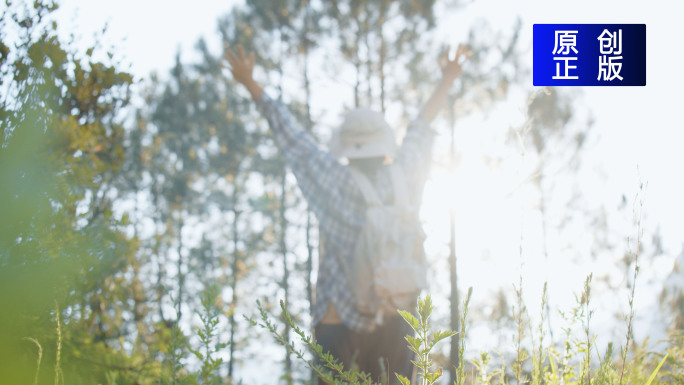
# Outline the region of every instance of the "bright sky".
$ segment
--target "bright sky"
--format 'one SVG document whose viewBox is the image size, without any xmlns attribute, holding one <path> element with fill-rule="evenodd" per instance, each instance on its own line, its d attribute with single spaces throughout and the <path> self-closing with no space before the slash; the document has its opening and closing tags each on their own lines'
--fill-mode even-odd
<svg viewBox="0 0 684 385">
<path fill-rule="evenodd" d="M 681 242 L 677 235 L 684 226 L 684 214 L 671 219 L 671 213 L 684 213 L 684 182 L 673 174 L 684 161 L 684 151 L 680 150 L 683 138 L 680 114 L 683 98 L 684 81 L 675 64 L 684 62 L 684 51 L 671 47 L 684 3 L 675 0 L 635 1 L 605 1 L 583 0 L 573 2 L 529 0 L 522 3 L 497 0 L 478 0 L 442 25 L 439 33 L 447 41 L 457 41 L 464 36 L 473 19 L 484 18 L 494 25 L 511 25 L 519 14 L 525 23 L 523 41 L 530 43 L 532 23 L 645 23 L 647 27 L 647 87 L 583 87 L 582 91 L 597 120 L 597 126 L 602 131 L 603 161 L 619 184 L 618 189 L 627 193 L 625 182 L 634 184 L 637 164 L 643 179 L 649 181 L 649 210 L 654 216 L 674 220 L 673 226 L 664 229 L 666 241 Z M 78 32 L 86 41 L 107 22 L 109 41 L 117 47 L 117 51 L 138 78 L 143 78 L 153 70 L 164 75 L 173 64 L 176 53 L 181 49 L 186 60 L 192 59 L 195 43 L 201 35 L 215 45 L 216 19 L 227 12 L 236 1 L 198 0 L 192 2 L 155 0 L 122 0 L 115 2 L 100 0 L 62 0 L 60 12 L 63 28 Z"/>
<path fill-rule="evenodd" d="M 467 30 L 476 19 L 483 18 L 502 29 L 513 24 L 518 14 L 523 20 L 522 42 L 528 46 L 528 66 L 532 64 L 531 37 L 533 23 L 645 23 L 647 30 L 647 85 L 643 87 L 582 87 L 577 103 L 578 108 L 589 108 L 596 119 L 593 144 L 584 156 L 584 164 L 595 164 L 594 173 L 585 177 L 581 188 L 592 202 L 603 202 L 613 210 L 623 193 L 630 200 L 637 194 L 639 179 L 648 182 L 643 225 L 647 234 L 659 226 L 665 248 L 665 256 L 645 266 L 638 284 L 644 288 L 637 298 L 637 307 L 653 308 L 659 290 L 656 283 L 647 283 L 649 277 L 655 282 L 661 280 L 672 267 L 673 259 L 682 249 L 684 242 L 684 180 L 682 173 L 684 162 L 684 125 L 682 121 L 684 81 L 680 69 L 684 55 L 679 43 L 681 18 L 684 13 L 684 2 L 673 0 L 611 0 L 607 1 L 585 0 L 562 1 L 532 0 L 519 1 L 477 0 L 448 20 L 443 20 L 436 34 L 453 45 L 465 39 Z M 483 153 L 464 154 L 463 164 L 456 177 L 464 183 L 454 187 L 432 184 L 425 193 L 430 201 L 440 203 L 458 197 L 455 209 L 460 219 L 458 251 L 461 291 L 475 285 L 475 299 L 486 303 L 493 293 L 485 287 L 510 286 L 517 281 L 520 262 L 518 255 L 521 222 L 520 207 L 527 204 L 524 190 L 507 198 L 501 192 L 516 184 L 515 164 L 508 164 L 504 171 L 487 171 L 479 160 Z M 209 0 L 181 1 L 148 0 L 90 1 L 62 0 L 61 12 L 62 24 L 81 32 L 86 39 L 106 22 L 110 24 L 108 34 L 137 78 L 143 78 L 153 70 L 165 75 L 173 63 L 176 52 L 181 46 L 186 61 L 191 58 L 195 43 L 200 36 L 208 37 L 213 46 L 217 18 L 227 13 L 234 2 Z M 528 306 L 536 312 L 542 281 L 550 279 L 552 303 L 572 302 L 572 292 L 580 291 L 585 275 L 592 269 L 605 269 L 599 262 L 580 267 L 568 260 L 544 261 L 539 246 L 539 218 L 532 212 L 523 217 L 526 290 L 536 293 L 529 298 Z M 487 152 L 488 133 L 504 133 L 499 127 L 519 124 L 526 99 L 508 100 L 503 108 L 509 118 L 494 117 L 469 120 L 473 127 L 459 125 L 459 129 L 474 131 L 468 143 Z M 425 210 L 433 250 L 441 251 L 448 237 L 448 219 L 443 208 L 427 204 Z M 610 306 L 599 298 L 600 307 L 606 306 L 606 318 L 613 317 Z M 584 237 L 578 229 L 578 244 Z M 629 218 L 623 228 L 630 229 Z"/>
<path fill-rule="evenodd" d="M 61 0 L 59 10 L 63 28 L 70 31 L 77 31 L 86 40 L 108 23 L 108 37 L 122 55 L 132 66 L 132 71 L 136 76 L 143 77 L 153 71 L 163 74 L 174 64 L 176 54 L 181 48 L 185 59 L 191 58 L 197 40 L 203 36 L 210 39 L 215 36 L 218 17 L 227 14 L 236 0 L 197 0 L 193 1 L 171 0 L 120 0 L 115 2 L 103 0 Z"/>
</svg>

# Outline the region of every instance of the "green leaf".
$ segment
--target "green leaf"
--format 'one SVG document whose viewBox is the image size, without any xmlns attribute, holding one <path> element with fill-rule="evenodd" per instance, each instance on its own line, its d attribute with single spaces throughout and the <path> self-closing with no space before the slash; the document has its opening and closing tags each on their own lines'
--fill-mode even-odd
<svg viewBox="0 0 684 385">
<path fill-rule="evenodd" d="M 405 377 L 396 373 L 395 374 L 397 378 L 400 382 L 403 385 L 410 385 L 410 380 Z"/>
<path fill-rule="evenodd" d="M 418 314 L 420 315 L 422 323 L 427 323 L 427 321 L 434 308 L 429 294 L 423 299 L 418 299 Z"/>
<path fill-rule="evenodd" d="M 445 330 L 443 331 L 438 331 L 433 334 L 433 345 L 442 340 L 453 336 L 459 333 L 449 330 Z"/>
<path fill-rule="evenodd" d="M 201 360 L 204 360 L 204 355 L 200 352 L 197 350 L 191 349 L 193 348 L 188 347 L 188 350 Z"/>
<path fill-rule="evenodd" d="M 663 358 L 654 370 L 652 374 L 650 376 L 648 380 L 645 385 L 650 385 L 651 383 L 655 378 L 657 374 L 666 360 L 669 354 L 668 352 Z"/>
<path fill-rule="evenodd" d="M 402 310 L 398 310 L 399 313 L 406 322 L 411 326 L 413 330 L 417 332 L 420 328 L 420 324 L 417 318 L 410 313 L 406 311 Z"/>
<path fill-rule="evenodd" d="M 405 337 L 408 342 L 409 342 L 410 347 L 414 348 L 412 350 L 416 352 L 420 349 L 421 341 L 417 338 L 408 335 Z"/>
<path fill-rule="evenodd" d="M 442 368 L 439 368 L 436 372 L 432 373 L 427 373 L 426 372 L 425 377 L 428 381 L 431 384 L 435 383 L 442 375 Z"/>
<path fill-rule="evenodd" d="M 551 366 L 552 371 L 554 378 L 559 378 L 558 375 L 557 366 L 554 359 L 553 355 L 549 354 L 549 359 Z"/>
</svg>

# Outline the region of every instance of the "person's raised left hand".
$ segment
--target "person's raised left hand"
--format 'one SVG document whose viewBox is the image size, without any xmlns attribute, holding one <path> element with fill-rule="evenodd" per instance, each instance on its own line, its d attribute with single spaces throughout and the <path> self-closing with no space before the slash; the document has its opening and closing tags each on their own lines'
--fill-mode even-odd
<svg viewBox="0 0 684 385">
<path fill-rule="evenodd" d="M 440 64 L 442 71 L 443 80 L 450 82 L 452 82 L 462 74 L 462 68 L 463 62 L 469 58 L 473 54 L 466 45 L 459 44 L 453 59 L 449 59 L 449 52 L 450 50 L 448 46 L 444 55 L 440 61 Z M 460 59 L 464 56 L 465 60 Z"/>
</svg>

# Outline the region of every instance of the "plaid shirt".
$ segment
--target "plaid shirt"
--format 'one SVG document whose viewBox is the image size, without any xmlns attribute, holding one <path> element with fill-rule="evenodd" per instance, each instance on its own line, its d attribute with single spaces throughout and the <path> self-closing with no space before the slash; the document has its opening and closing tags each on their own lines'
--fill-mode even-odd
<svg viewBox="0 0 684 385">
<path fill-rule="evenodd" d="M 365 222 L 366 203 L 347 166 L 341 165 L 335 157 L 319 148 L 311 135 L 301 128 L 283 105 L 271 99 L 264 93 L 257 103 L 258 109 L 267 120 L 277 143 L 297 179 L 299 187 L 319 222 L 319 233 L 324 240 L 319 257 L 319 267 L 313 315 L 313 326 L 318 325 L 327 312 L 328 304 L 332 302 L 342 322 L 351 329 L 358 332 L 370 332 L 376 327 L 375 318 L 364 315 L 357 311 L 353 295 L 339 261 L 352 258 L 356 243 Z M 393 163 L 399 164 L 408 180 L 410 201 L 419 206 L 431 159 L 433 132 L 424 120 L 418 119 L 411 123 Z M 372 181 L 382 200 L 388 204 L 393 199 L 392 186 L 388 169 L 381 167 Z"/>
</svg>

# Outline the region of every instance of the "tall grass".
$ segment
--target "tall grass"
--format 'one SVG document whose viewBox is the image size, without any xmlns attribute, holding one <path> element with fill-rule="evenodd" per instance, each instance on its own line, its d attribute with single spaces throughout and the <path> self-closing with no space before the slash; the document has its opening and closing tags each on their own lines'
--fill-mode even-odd
<svg viewBox="0 0 684 385">
<path fill-rule="evenodd" d="M 60 310 L 57 301 L 55 300 L 55 311 L 56 333 L 57 337 L 56 348 L 56 354 L 54 370 L 55 372 L 54 385 L 64 384 L 64 379 L 63 372 L 61 366 L 62 337 L 62 331 L 60 319 Z"/>
<path fill-rule="evenodd" d="M 569 323 L 563 339 L 559 344 L 563 350 L 559 353 L 556 346 L 544 346 L 544 318 L 538 325 L 538 337 L 533 343 L 533 353 L 529 355 L 524 346 L 526 319 L 526 309 L 520 300 L 515 318 L 517 326 L 515 338 L 515 355 L 508 365 L 502 355 L 497 369 L 490 370 L 494 355 L 489 352 L 482 352 L 467 365 L 464 358 L 457 369 L 456 385 L 475 384 L 497 385 L 508 384 L 585 385 L 615 385 L 621 380 L 626 384 L 643 385 L 680 383 L 684 376 L 681 371 L 684 364 L 676 362 L 684 359 L 684 350 L 681 340 L 672 342 L 670 349 L 676 352 L 676 360 L 671 359 L 672 352 L 662 355 L 649 352 L 645 346 L 632 348 L 633 355 L 623 353 L 626 349 L 621 349 L 619 365 L 613 361 L 613 344 L 609 345 L 604 356 L 599 355 L 599 363 L 593 366 L 592 353 L 598 351 L 594 337 L 591 333 L 590 322 L 594 313 L 591 309 L 591 274 L 585 280 L 582 292 L 577 297 L 577 305 L 569 312 L 565 313 L 565 321 Z M 452 331 L 431 331 L 429 320 L 433 307 L 429 296 L 419 299 L 416 310 L 417 317 L 407 312 L 400 312 L 416 334 L 406 336 L 408 348 L 415 353 L 414 364 L 419 374 L 415 385 L 436 385 L 442 374 L 442 368 L 434 369 L 430 354 L 436 343 L 444 339 L 457 335 L 461 355 L 465 350 L 468 305 L 473 290 L 469 290 L 461 315 L 462 335 Z M 342 364 L 329 354 L 325 353 L 312 337 L 295 324 L 285 305 L 280 302 L 286 322 L 319 360 L 308 358 L 292 341 L 286 346 L 327 384 L 374 384 L 368 376 L 353 369 L 345 371 Z M 286 341 L 266 311 L 259 305 L 261 319 L 252 324 L 268 329 L 278 342 L 284 345 Z M 581 336 L 572 333 L 573 327 L 579 324 L 583 327 Z M 541 312 L 545 314 L 546 284 L 542 297 Z M 410 385 L 409 379 L 397 376 L 403 385 Z M 518 296 L 522 297 L 521 291 L 517 288 Z"/>
<path fill-rule="evenodd" d="M 33 343 L 36 346 L 37 350 L 37 359 L 36 367 L 33 384 L 38 385 L 39 371 L 40 366 L 41 364 L 43 352 L 41 344 L 35 338 L 29 337 L 24 337 L 23 340 Z"/>
<path fill-rule="evenodd" d="M 489 369 L 493 355 L 489 352 L 483 352 L 469 362 L 470 372 L 466 369 L 465 359 L 461 359 L 456 371 L 456 385 L 474 384 L 500 385 L 513 383 L 517 384 L 554 385 L 609 385 L 624 384 L 643 385 L 684 383 L 684 336 L 678 335 L 671 337 L 667 354 L 651 353 L 645 344 L 641 346 L 636 345 L 633 340 L 634 300 L 639 268 L 638 260 L 641 243 L 641 207 L 644 201 L 640 198 L 636 221 L 637 225 L 636 249 L 632 253 L 634 266 L 628 300 L 629 309 L 626 318 L 626 341 L 617 354 L 618 362 L 614 361 L 616 355 L 611 342 L 601 355 L 591 328 L 594 311 L 591 305 L 593 274 L 588 275 L 572 309 L 561 312 L 566 324 L 561 341 L 545 346 L 545 310 L 548 305 L 547 283 L 543 288 L 540 311 L 541 319 L 536 328 L 537 336 L 535 341 L 522 293 L 523 279 L 521 275 L 516 291 L 514 349 L 515 355 L 509 363 L 502 355 L 499 368 L 493 371 Z M 432 370 L 431 350 L 438 341 L 457 335 L 451 330 L 431 332 L 428 320 L 433 309 L 432 300 L 428 296 L 417 302 L 416 317 L 407 312 L 399 312 L 416 334 L 407 336 L 408 347 L 416 356 L 414 363 L 419 373 L 417 385 L 433 385 L 441 377 L 442 369 Z M 285 321 L 324 364 L 318 365 L 314 360 L 306 359 L 291 342 L 288 347 L 328 384 L 371 384 L 367 375 L 353 371 L 347 371 L 328 354 L 324 353 L 314 340 L 295 325 L 285 306 L 281 303 L 284 314 L 288 314 Z M 470 288 L 460 316 L 462 330 L 459 336 L 459 356 L 464 358 L 469 303 L 472 292 Z M 285 342 L 261 306 L 261 321 L 253 323 L 267 328 L 281 344 Z M 409 379 L 397 376 L 403 385 L 409 385 Z M 526 350 L 528 334 L 530 339 L 531 354 Z"/>
<path fill-rule="evenodd" d="M 472 292 L 470 287 L 461 307 L 460 321 L 461 329 L 460 334 L 449 330 L 433 331 L 429 320 L 434 308 L 430 295 L 418 300 L 415 315 L 405 311 L 398 312 L 412 328 L 414 334 L 406 336 L 407 348 L 415 353 L 414 363 L 418 374 L 416 385 L 437 385 L 442 377 L 443 369 L 434 367 L 432 352 L 438 342 L 455 336 L 458 340 L 459 362 L 458 367 L 449 369 L 457 371 L 455 385 L 501 385 L 506 384 L 561 385 L 647 385 L 684 383 L 684 334 L 672 334 L 665 353 L 650 352 L 646 342 L 639 345 L 635 343 L 633 329 L 636 283 L 639 273 L 639 253 L 641 245 L 641 210 L 636 215 L 637 229 L 636 248 L 633 252 L 632 282 L 627 298 L 629 309 L 625 319 L 625 343 L 616 351 L 612 342 L 602 350 L 597 344 L 591 328 L 594 311 L 592 307 L 592 273 L 587 277 L 572 309 L 561 312 L 565 323 L 560 341 L 550 342 L 544 337 L 550 332 L 545 329 L 548 300 L 547 283 L 542 288 L 539 324 L 533 326 L 523 299 L 523 276 L 515 287 L 516 301 L 514 312 L 515 329 L 513 335 L 513 356 L 481 352 L 469 361 L 465 359 L 467 335 L 469 328 L 468 314 Z M 179 327 L 175 324 L 171 329 L 171 337 L 164 356 L 163 369 L 155 384 L 191 385 L 232 383 L 231 379 L 222 378 L 218 373 L 222 360 L 218 357 L 227 344 L 220 341 L 219 324 L 220 307 L 218 286 L 208 286 L 201 299 L 200 326 L 193 329 L 199 338 L 199 346 L 193 348 Z M 272 321 L 273 317 L 258 301 L 259 319 L 249 319 L 251 324 L 265 329 L 310 369 L 324 384 L 374 385 L 370 376 L 354 367 L 348 370 L 330 354 L 322 350 L 313 337 L 296 323 L 285 302 L 281 301 L 282 321 Z M 55 304 L 54 315 L 56 342 L 54 369 L 54 385 L 70 383 L 61 370 L 62 328 L 59 306 Z M 43 353 L 41 345 L 34 337 L 23 338 L 37 347 L 36 369 L 33 384 L 37 385 Z M 402 385 L 410 385 L 410 380 L 400 376 L 384 378 L 382 385 L 398 380 Z M 283 330 L 290 330 L 299 338 L 300 344 L 285 336 Z M 188 366 L 188 357 L 192 353 L 201 365 Z M 116 376 L 108 377 L 110 385 L 117 383 Z"/>
<path fill-rule="evenodd" d="M 416 354 L 415 365 L 418 373 L 416 385 L 433 385 L 438 383 L 444 370 L 434 367 L 431 353 L 437 342 L 456 336 L 458 340 L 460 357 L 465 357 L 459 361 L 455 385 L 478 384 L 486 385 L 521 384 L 572 385 L 611 385 L 620 384 L 647 385 L 684 383 L 684 334 L 674 334 L 669 341 L 668 351 L 664 354 L 650 352 L 645 344 L 634 344 L 631 326 L 634 312 L 633 289 L 629 301 L 631 317 L 626 317 L 628 342 L 617 353 L 618 362 L 614 361 L 616 355 L 611 342 L 601 355 L 589 327 L 594 312 L 591 308 L 591 275 L 589 275 L 573 309 L 563 314 L 567 325 L 563 339 L 555 345 L 545 345 L 544 317 L 547 298 L 547 285 L 544 285 L 540 310 L 542 315 L 540 322 L 536 325 L 537 335 L 533 335 L 522 299 L 522 289 L 516 288 L 518 300 L 515 316 L 514 355 L 508 362 L 504 355 L 482 352 L 468 362 L 465 358 L 469 310 L 472 288 L 468 292 L 460 313 L 461 334 L 449 330 L 433 331 L 429 320 L 434 307 L 429 295 L 418 301 L 415 315 L 404 311 L 399 313 L 413 329 L 414 335 L 406 335 L 407 347 Z M 173 327 L 171 339 L 161 377 L 156 380 L 157 384 L 212 384 L 227 383 L 216 374 L 221 361 L 217 356 L 227 345 L 219 342 L 217 331 L 219 313 L 216 307 L 216 290 L 209 288 L 202 298 L 203 312 L 200 316 L 201 326 L 194 328 L 201 342 L 198 349 L 191 348 L 187 338 L 177 326 Z M 284 336 L 279 325 L 261 304 L 257 303 L 260 314 L 259 320 L 249 319 L 251 324 L 268 330 L 277 342 L 285 346 L 326 384 L 375 385 L 369 375 L 352 368 L 348 370 L 330 354 L 325 352 L 307 332 L 296 324 L 285 303 L 280 301 L 284 321 L 303 344 L 302 348 Z M 62 342 L 60 311 L 55 307 L 56 352 L 54 370 L 54 385 L 67 384 L 60 367 L 60 355 Z M 38 375 L 42 357 L 42 348 L 37 340 L 27 337 L 26 341 L 33 343 L 38 349 L 34 384 L 38 384 Z M 187 364 L 188 351 L 199 359 L 201 366 L 193 372 Z M 580 335 L 572 334 L 573 327 L 581 323 L 583 329 Z M 529 337 L 532 350 L 531 354 L 526 350 L 524 340 Z M 397 376 L 402 385 L 410 385 L 409 379 Z M 496 363 L 495 356 L 498 360 L 497 369 L 491 370 L 491 365 Z M 383 379 L 383 385 L 392 382 L 393 378 Z M 593 351 L 598 357 L 597 363 L 592 360 Z M 117 383 L 113 376 L 111 384 Z M 530 333 L 524 331 L 529 327 Z"/>
</svg>

